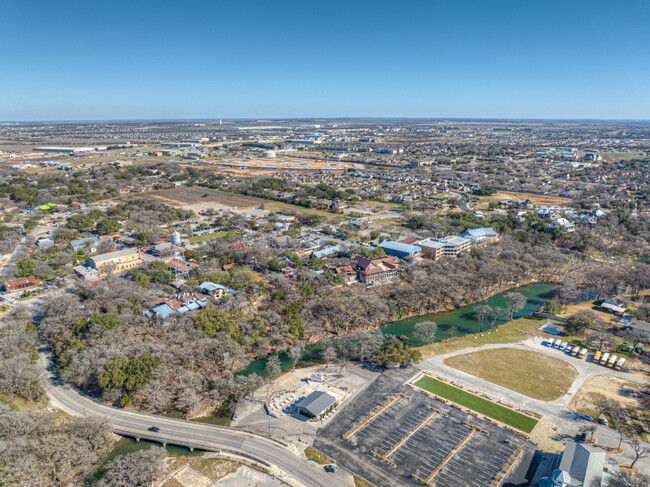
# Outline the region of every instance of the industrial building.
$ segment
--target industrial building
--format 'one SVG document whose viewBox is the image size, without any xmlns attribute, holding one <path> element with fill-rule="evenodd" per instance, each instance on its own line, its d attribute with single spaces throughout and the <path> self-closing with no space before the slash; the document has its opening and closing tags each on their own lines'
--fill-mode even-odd
<svg viewBox="0 0 650 487">
<path fill-rule="evenodd" d="M 33 148 L 33 151 L 44 152 L 69 153 L 89 152 L 96 151 L 107 150 L 107 146 L 96 146 L 92 147 L 39 147 Z"/>
<path fill-rule="evenodd" d="M 416 256 L 422 253 L 422 249 L 418 246 L 404 243 L 396 241 L 386 240 L 379 245 L 384 251 L 388 255 L 393 256 L 401 258 L 412 257 Z"/>
</svg>

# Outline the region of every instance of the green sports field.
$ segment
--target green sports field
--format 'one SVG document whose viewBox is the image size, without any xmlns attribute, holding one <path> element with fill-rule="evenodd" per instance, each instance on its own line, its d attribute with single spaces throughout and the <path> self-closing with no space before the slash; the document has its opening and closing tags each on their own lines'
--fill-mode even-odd
<svg viewBox="0 0 650 487">
<path fill-rule="evenodd" d="M 477 413 L 482 414 L 526 433 L 530 433 L 537 423 L 537 419 L 522 414 L 472 394 L 450 385 L 427 376 L 424 376 L 415 383 L 415 386 L 449 400 L 461 406 L 471 409 Z"/>
</svg>

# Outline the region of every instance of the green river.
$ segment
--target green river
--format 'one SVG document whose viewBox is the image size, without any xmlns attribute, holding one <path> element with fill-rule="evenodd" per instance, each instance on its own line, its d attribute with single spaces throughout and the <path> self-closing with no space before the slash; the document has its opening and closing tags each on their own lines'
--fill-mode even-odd
<svg viewBox="0 0 650 487">
<path fill-rule="evenodd" d="M 426 320 L 435 321 L 438 325 L 436 339 L 440 340 L 451 337 L 450 328 L 456 325 L 458 336 L 479 332 L 480 324 L 473 317 L 476 306 L 486 304 L 494 308 L 505 308 L 504 295 L 508 292 L 518 292 L 524 295 L 528 300 L 525 307 L 514 314 L 515 318 L 526 317 L 537 311 L 540 303 L 553 297 L 557 285 L 537 283 L 516 288 L 494 296 L 484 301 L 449 311 L 413 317 L 393 322 L 385 325 L 380 328 L 384 335 L 408 336 L 410 346 L 419 346 L 425 344 L 413 337 L 413 331 L 415 324 Z M 301 365 L 307 365 L 320 363 L 319 357 L 322 346 L 320 342 L 306 347 Z M 253 361 L 245 368 L 241 369 L 238 374 L 248 375 L 254 373 L 261 376 L 266 376 L 266 357 Z M 282 363 L 282 367 L 285 371 L 291 368 L 291 362 L 285 353 L 280 353 L 279 357 Z M 489 324 L 485 323 L 484 329 L 488 329 Z"/>
</svg>

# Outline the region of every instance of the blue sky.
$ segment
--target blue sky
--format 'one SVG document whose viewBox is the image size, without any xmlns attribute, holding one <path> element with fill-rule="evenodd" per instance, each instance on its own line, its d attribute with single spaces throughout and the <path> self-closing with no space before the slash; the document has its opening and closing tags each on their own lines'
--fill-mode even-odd
<svg viewBox="0 0 650 487">
<path fill-rule="evenodd" d="M 646 0 L 602 1 L 562 0 L 526 1 L 410 0 L 394 1 L 336 0 L 304 1 L 136 0 L 75 1 L 71 0 L 0 0 L 0 121 L 177 118 L 265 118 L 382 116 L 393 117 L 582 118 L 650 118 L 650 2 Z"/>
</svg>

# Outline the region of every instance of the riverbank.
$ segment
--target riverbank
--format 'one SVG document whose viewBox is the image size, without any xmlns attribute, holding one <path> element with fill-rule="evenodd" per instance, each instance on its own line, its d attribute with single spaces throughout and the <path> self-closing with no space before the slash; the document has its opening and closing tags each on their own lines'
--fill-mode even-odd
<svg viewBox="0 0 650 487">
<path fill-rule="evenodd" d="M 485 300 L 461 307 L 435 313 L 413 316 L 379 326 L 384 335 L 403 336 L 407 337 L 411 346 L 418 347 L 426 345 L 414 337 L 413 331 L 416 324 L 422 321 L 435 321 L 438 325 L 436 336 L 436 342 L 457 336 L 462 336 L 476 333 L 480 331 L 480 324 L 475 320 L 474 315 L 476 306 L 487 304 L 493 308 L 505 308 L 505 294 L 509 292 L 518 292 L 526 296 L 527 300 L 526 306 L 514 314 L 515 319 L 531 315 L 538 310 L 538 306 L 543 302 L 553 297 L 557 286 L 553 284 L 541 283 L 535 283 L 516 287 L 509 287 Z M 292 362 L 283 350 L 254 360 L 245 367 L 236 372 L 240 375 L 249 375 L 253 373 L 263 377 L 267 376 L 265 368 L 269 355 L 278 354 L 284 372 L 292 367 Z M 300 366 L 322 363 L 320 356 L 322 345 L 322 340 L 306 347 Z"/>
</svg>

